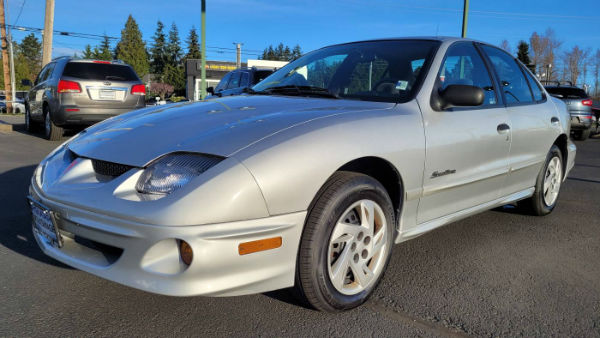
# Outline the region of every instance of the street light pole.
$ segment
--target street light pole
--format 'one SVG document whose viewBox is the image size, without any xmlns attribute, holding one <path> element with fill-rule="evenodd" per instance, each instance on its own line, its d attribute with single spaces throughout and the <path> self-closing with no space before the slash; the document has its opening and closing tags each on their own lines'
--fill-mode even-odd
<svg viewBox="0 0 600 338">
<path fill-rule="evenodd" d="M 466 38 L 467 34 L 468 15 L 469 5 L 469 0 L 464 0 L 463 16 L 462 27 L 462 38 Z"/>
<path fill-rule="evenodd" d="M 201 100 L 204 100 L 206 96 L 206 0 L 201 0 Z"/>
</svg>

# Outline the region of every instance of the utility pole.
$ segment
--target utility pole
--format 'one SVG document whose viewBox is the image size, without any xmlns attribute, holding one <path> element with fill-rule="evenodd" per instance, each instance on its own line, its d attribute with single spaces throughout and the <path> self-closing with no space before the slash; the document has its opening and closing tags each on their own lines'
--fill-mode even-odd
<svg viewBox="0 0 600 338">
<path fill-rule="evenodd" d="M 46 0 L 45 19 L 43 35 L 43 46 L 42 67 L 51 61 L 52 55 L 52 46 L 53 32 L 54 10 L 54 0 Z"/>
<path fill-rule="evenodd" d="M 242 43 L 238 43 L 234 42 L 233 44 L 237 45 L 236 46 L 236 56 L 237 54 L 236 63 L 236 68 L 241 68 L 241 46 L 243 45 Z"/>
<path fill-rule="evenodd" d="M 464 0 L 463 16 L 462 27 L 462 38 L 466 38 L 467 34 L 468 15 L 469 5 L 469 0 Z"/>
<path fill-rule="evenodd" d="M 12 28 L 9 28 L 7 33 L 9 49 L 10 61 L 10 70 L 11 92 L 10 96 L 6 95 L 6 102 L 11 101 L 11 108 L 13 108 L 12 101 L 16 101 L 15 65 L 14 56 L 12 36 Z M 9 8 L 10 7 L 6 6 L 6 22 L 10 23 L 9 16 Z M 11 109 L 13 113 L 15 109 Z"/>
<path fill-rule="evenodd" d="M 10 99 L 11 89 L 10 75 L 9 66 L 9 59 L 7 51 L 8 44 L 6 32 L 5 11 L 4 4 L 4 0 L 0 0 L 0 33 L 2 53 L 4 83 L 7 113 L 12 113 L 12 103 Z"/>
<path fill-rule="evenodd" d="M 201 0 L 201 100 L 204 100 L 206 96 L 206 0 Z"/>
</svg>

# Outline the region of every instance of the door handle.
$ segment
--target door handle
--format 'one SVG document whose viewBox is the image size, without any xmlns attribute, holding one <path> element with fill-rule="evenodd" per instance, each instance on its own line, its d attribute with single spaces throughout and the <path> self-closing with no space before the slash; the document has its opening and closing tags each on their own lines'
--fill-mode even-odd
<svg viewBox="0 0 600 338">
<path fill-rule="evenodd" d="M 552 117 L 551 120 L 551 124 L 558 124 L 559 122 L 559 118 L 555 117 Z"/>
<path fill-rule="evenodd" d="M 509 132 L 510 130 L 510 126 L 504 123 L 497 125 L 497 132 L 500 134 L 505 134 Z"/>
</svg>

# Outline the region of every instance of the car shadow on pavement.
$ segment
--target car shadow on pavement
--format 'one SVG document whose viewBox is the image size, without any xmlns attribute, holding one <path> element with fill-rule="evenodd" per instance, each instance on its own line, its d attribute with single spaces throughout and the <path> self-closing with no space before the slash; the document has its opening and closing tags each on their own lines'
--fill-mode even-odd
<svg viewBox="0 0 600 338">
<path fill-rule="evenodd" d="M 298 297 L 294 295 L 294 291 L 293 288 L 288 288 L 284 289 L 281 289 L 268 292 L 262 294 L 272 299 L 285 303 L 295 306 L 300 307 L 311 310 L 315 310 L 311 306 L 302 301 L 298 299 Z"/>
<path fill-rule="evenodd" d="M 30 165 L 0 173 L 0 245 L 17 253 L 44 263 L 68 269 L 73 269 L 53 259 L 44 254 L 38 246 L 32 232 L 31 225 L 31 217 L 29 208 L 26 199 L 30 179 L 36 166 Z"/>
</svg>

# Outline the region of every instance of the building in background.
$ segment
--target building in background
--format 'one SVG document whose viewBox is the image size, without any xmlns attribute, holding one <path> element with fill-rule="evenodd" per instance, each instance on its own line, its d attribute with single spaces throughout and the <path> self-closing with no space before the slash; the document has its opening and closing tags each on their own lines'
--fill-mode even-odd
<svg viewBox="0 0 600 338">
<path fill-rule="evenodd" d="M 189 100 L 199 100 L 200 96 L 201 80 L 201 59 L 188 59 L 185 66 L 186 80 L 186 98 Z M 206 60 L 206 87 L 216 87 L 222 78 L 231 71 L 236 69 L 236 62 L 218 61 L 214 61 Z M 277 69 L 287 64 L 288 63 L 283 61 L 257 60 L 249 59 L 247 63 L 242 63 L 241 68 L 250 67 Z"/>
</svg>

